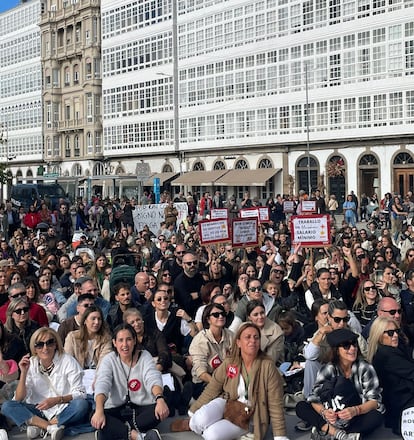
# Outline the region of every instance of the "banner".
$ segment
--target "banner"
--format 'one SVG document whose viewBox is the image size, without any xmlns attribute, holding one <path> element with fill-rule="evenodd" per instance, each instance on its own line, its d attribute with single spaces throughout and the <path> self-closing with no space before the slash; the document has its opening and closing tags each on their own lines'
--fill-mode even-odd
<svg viewBox="0 0 414 440">
<path fill-rule="evenodd" d="M 302 216 L 292 216 L 290 224 L 291 226 L 291 230 L 292 244 L 296 244 L 300 243 L 303 247 L 321 247 L 331 245 L 330 234 L 330 216 L 326 215 L 304 215 Z"/>
<path fill-rule="evenodd" d="M 220 219 L 216 220 L 208 220 L 199 222 L 199 227 L 200 239 L 202 245 L 206 244 L 230 241 L 228 223 L 227 219 Z"/>
<path fill-rule="evenodd" d="M 149 229 L 157 236 L 160 226 L 161 222 L 165 221 L 164 210 L 168 203 L 164 203 L 162 204 L 155 204 L 143 205 L 135 206 L 135 210 L 133 212 L 134 226 L 136 231 L 142 231 L 144 226 L 148 225 Z M 177 228 L 180 223 L 187 218 L 188 212 L 188 206 L 186 202 L 178 202 L 173 205 L 178 210 L 177 224 Z"/>
</svg>

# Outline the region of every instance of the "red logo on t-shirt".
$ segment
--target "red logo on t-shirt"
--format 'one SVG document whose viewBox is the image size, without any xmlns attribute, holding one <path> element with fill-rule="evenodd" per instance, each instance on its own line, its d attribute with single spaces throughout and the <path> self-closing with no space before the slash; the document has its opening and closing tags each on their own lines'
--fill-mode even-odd
<svg viewBox="0 0 414 440">
<path fill-rule="evenodd" d="M 230 378 L 235 378 L 238 374 L 238 367 L 235 365 L 229 365 L 227 368 L 227 376 Z"/>
<path fill-rule="evenodd" d="M 141 382 L 137 379 L 131 379 L 128 383 L 128 388 L 132 391 L 138 391 L 141 387 Z"/>
<path fill-rule="evenodd" d="M 218 368 L 222 363 L 222 361 L 218 355 L 217 355 L 211 360 L 211 364 L 214 369 Z"/>
</svg>

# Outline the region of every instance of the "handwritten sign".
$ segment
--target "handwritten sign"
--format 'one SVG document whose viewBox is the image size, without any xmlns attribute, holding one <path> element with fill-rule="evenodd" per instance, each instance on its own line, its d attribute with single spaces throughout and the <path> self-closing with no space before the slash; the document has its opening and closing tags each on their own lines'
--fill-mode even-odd
<svg viewBox="0 0 414 440">
<path fill-rule="evenodd" d="M 232 243 L 233 247 L 242 247 L 247 246 L 254 245 L 258 244 L 258 218 L 249 218 L 245 219 L 233 219 L 232 226 Z"/>
<path fill-rule="evenodd" d="M 412 407 L 406 409 L 402 412 L 401 421 L 401 434 L 404 440 L 414 440 L 414 428 L 413 424 L 414 416 L 414 408 Z"/>
<path fill-rule="evenodd" d="M 133 217 L 135 229 L 137 231 L 142 231 L 144 226 L 148 225 L 149 229 L 156 235 L 159 230 L 161 222 L 165 221 L 165 217 L 164 212 L 167 202 L 162 204 L 152 204 L 136 206 L 133 212 Z M 187 217 L 188 213 L 188 206 L 186 202 L 178 202 L 174 204 L 178 212 L 177 223 L 177 227 Z"/>
<path fill-rule="evenodd" d="M 314 201 L 302 201 L 301 204 L 301 210 L 304 214 L 305 212 L 309 213 L 313 213 L 316 212 L 316 202 Z"/>
<path fill-rule="evenodd" d="M 217 209 L 212 209 L 211 212 L 211 220 L 218 219 L 228 218 L 228 209 L 226 208 L 221 208 Z"/>
<path fill-rule="evenodd" d="M 283 212 L 286 213 L 294 213 L 295 211 L 295 205 L 294 201 L 287 201 L 287 200 L 283 202 Z"/>
<path fill-rule="evenodd" d="M 270 218 L 269 209 L 268 207 L 255 207 L 251 208 L 245 208 L 240 210 L 240 218 L 258 218 L 260 223 L 268 223 Z"/>
<path fill-rule="evenodd" d="M 199 222 L 199 228 L 200 238 L 201 244 L 207 244 L 221 242 L 225 241 L 229 241 L 229 232 L 228 223 L 227 219 L 219 219 L 217 220 L 207 220 Z"/>
<path fill-rule="evenodd" d="M 300 243 L 303 247 L 317 247 L 330 245 L 330 224 L 328 215 L 305 215 L 303 216 L 292 216 L 290 222 L 292 242 L 294 244 Z"/>
</svg>

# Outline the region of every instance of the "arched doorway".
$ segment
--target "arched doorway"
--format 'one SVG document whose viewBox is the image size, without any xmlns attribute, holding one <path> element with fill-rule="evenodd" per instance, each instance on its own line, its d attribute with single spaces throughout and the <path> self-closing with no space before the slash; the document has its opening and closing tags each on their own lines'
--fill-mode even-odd
<svg viewBox="0 0 414 440">
<path fill-rule="evenodd" d="M 345 162 L 343 157 L 338 155 L 333 155 L 329 160 L 327 164 L 327 171 L 329 194 L 334 194 L 338 202 L 340 209 L 345 201 Z"/>
<path fill-rule="evenodd" d="M 308 192 L 308 191 L 316 188 L 318 183 L 319 165 L 315 158 L 306 156 L 302 156 L 297 162 L 296 169 L 297 176 L 296 177 L 297 186 L 296 184 L 296 191 L 298 192 L 301 190 Z M 309 186 L 308 163 L 309 159 L 310 175 L 310 184 Z"/>
<path fill-rule="evenodd" d="M 368 197 L 372 195 L 372 193 L 376 191 L 375 187 L 378 187 L 379 171 L 379 164 L 376 156 L 369 153 L 362 156 L 359 161 L 359 189 L 358 194 L 362 194 L 365 193 Z"/>
<path fill-rule="evenodd" d="M 393 187 L 394 191 L 403 196 L 409 191 L 413 191 L 414 185 L 414 160 L 412 155 L 408 152 L 402 152 L 397 154 L 393 162 L 394 174 L 394 178 Z"/>
</svg>

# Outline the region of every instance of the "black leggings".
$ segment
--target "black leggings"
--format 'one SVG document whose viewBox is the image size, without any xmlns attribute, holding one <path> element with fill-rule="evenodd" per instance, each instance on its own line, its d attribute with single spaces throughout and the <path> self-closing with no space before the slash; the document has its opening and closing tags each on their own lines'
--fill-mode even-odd
<svg viewBox="0 0 414 440">
<path fill-rule="evenodd" d="M 123 416 L 122 411 L 122 407 L 117 408 L 105 409 L 104 414 L 105 412 L 106 422 L 104 428 L 99 431 L 98 440 L 124 440 L 128 439 L 128 428 L 125 422 L 128 422 L 132 430 L 135 429 L 132 418 Z M 155 417 L 155 404 L 150 405 L 142 406 L 134 406 L 136 427 L 141 431 L 146 432 L 146 431 L 156 427 L 161 421 Z"/>
<path fill-rule="evenodd" d="M 362 436 L 370 433 L 383 424 L 383 416 L 378 410 L 372 410 L 369 412 L 352 418 L 349 425 L 343 429 L 347 432 L 353 432 L 360 433 Z M 296 413 L 298 417 L 314 426 L 320 431 L 322 427 L 327 423 L 312 406 L 310 402 L 302 401 L 296 405 Z"/>
</svg>

